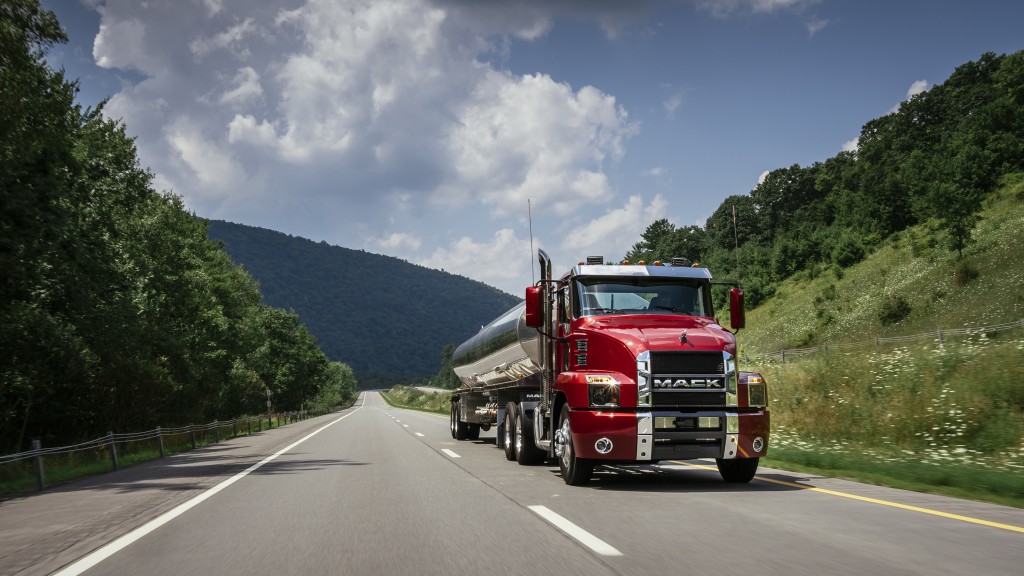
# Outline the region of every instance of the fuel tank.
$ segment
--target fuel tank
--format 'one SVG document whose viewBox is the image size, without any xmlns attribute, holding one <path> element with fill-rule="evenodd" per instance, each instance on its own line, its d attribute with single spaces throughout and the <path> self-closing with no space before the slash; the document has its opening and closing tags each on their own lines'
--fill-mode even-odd
<svg viewBox="0 0 1024 576">
<path fill-rule="evenodd" d="M 514 307 L 480 330 L 477 334 L 460 345 L 453 354 L 452 362 L 455 373 L 465 386 L 483 386 L 507 384 L 537 375 L 541 372 L 540 336 L 537 330 L 527 326 L 525 322 L 525 302 Z"/>
</svg>

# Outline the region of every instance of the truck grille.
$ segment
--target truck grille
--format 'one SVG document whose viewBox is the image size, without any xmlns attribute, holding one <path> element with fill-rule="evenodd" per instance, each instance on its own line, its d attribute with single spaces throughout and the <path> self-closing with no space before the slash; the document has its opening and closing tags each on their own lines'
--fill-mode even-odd
<svg viewBox="0 0 1024 576">
<path fill-rule="evenodd" d="M 722 352 L 671 352 L 651 352 L 651 369 L 653 375 L 660 376 L 707 375 L 721 375 L 725 373 L 724 359 Z"/>
<path fill-rule="evenodd" d="M 651 352 L 651 376 L 653 380 L 652 399 L 652 406 L 659 407 L 701 408 L 722 407 L 726 406 L 726 391 L 725 360 L 722 352 L 671 352 Z"/>
</svg>

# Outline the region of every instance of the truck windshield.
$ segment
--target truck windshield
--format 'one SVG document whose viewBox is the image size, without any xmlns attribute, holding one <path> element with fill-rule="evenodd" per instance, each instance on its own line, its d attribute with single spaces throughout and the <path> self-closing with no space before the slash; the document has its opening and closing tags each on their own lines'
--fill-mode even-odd
<svg viewBox="0 0 1024 576">
<path fill-rule="evenodd" d="M 680 314 L 702 316 L 711 316 L 710 304 L 707 298 L 705 283 L 694 280 L 690 280 L 642 277 L 630 278 L 589 278 L 577 280 L 575 284 L 575 297 L 573 301 L 573 312 L 576 317 L 615 314 Z"/>
</svg>

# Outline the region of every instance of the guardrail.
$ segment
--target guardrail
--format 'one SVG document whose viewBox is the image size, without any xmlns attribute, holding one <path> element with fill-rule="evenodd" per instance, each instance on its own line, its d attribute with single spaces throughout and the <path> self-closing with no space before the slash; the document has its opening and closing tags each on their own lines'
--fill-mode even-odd
<svg viewBox="0 0 1024 576">
<path fill-rule="evenodd" d="M 105 451 L 113 470 L 119 470 L 118 445 L 155 441 L 161 459 L 166 456 L 165 439 L 180 439 L 174 444 L 189 446 L 194 449 L 201 443 L 207 443 L 212 435 L 212 441 L 219 444 L 223 431 L 227 437 L 235 437 L 241 434 L 240 428 L 247 435 L 253 433 L 253 419 L 257 432 L 262 432 L 265 420 L 269 430 L 273 428 L 276 420 L 278 426 L 326 413 L 326 410 L 301 410 L 268 415 L 248 416 L 225 421 L 216 420 L 206 424 L 165 428 L 158 426 L 154 430 L 116 434 L 112 431 L 99 438 L 68 446 L 52 447 L 43 448 L 39 439 L 32 440 L 32 449 L 28 451 L 0 456 L 0 466 L 32 459 L 37 491 L 46 488 L 46 481 L 43 457 L 87 452 L 95 453 Z M 179 441 L 183 437 L 187 437 L 187 441 Z M 225 429 L 230 429 L 231 433 L 227 434 Z"/>
<path fill-rule="evenodd" d="M 1024 329 L 1024 318 L 1018 321 L 988 326 L 944 329 L 940 328 L 935 331 L 911 335 L 888 337 L 877 337 L 872 340 L 851 343 L 829 344 L 822 344 L 821 346 L 780 350 L 776 352 L 748 356 L 744 355 L 745 361 L 756 360 L 765 360 L 776 358 L 785 363 L 787 356 L 791 357 L 833 350 L 842 350 L 872 346 L 878 348 L 883 344 L 915 341 L 925 339 L 936 339 L 942 345 L 947 337 L 960 336 L 969 336 L 995 333 L 1017 329 Z"/>
</svg>

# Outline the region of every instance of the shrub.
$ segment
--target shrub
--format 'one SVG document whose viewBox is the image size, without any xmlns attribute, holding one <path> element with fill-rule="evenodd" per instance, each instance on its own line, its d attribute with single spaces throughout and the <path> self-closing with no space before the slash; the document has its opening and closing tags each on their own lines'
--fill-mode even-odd
<svg viewBox="0 0 1024 576">
<path fill-rule="evenodd" d="M 909 316 L 912 310 L 911 306 L 903 296 L 890 296 L 883 300 L 879 315 L 879 319 L 883 325 L 890 325 L 898 322 Z"/>
<path fill-rule="evenodd" d="M 960 262 L 954 271 L 953 278 L 955 284 L 961 287 L 966 285 L 979 277 L 980 273 L 979 269 L 975 266 L 966 262 Z"/>
</svg>

